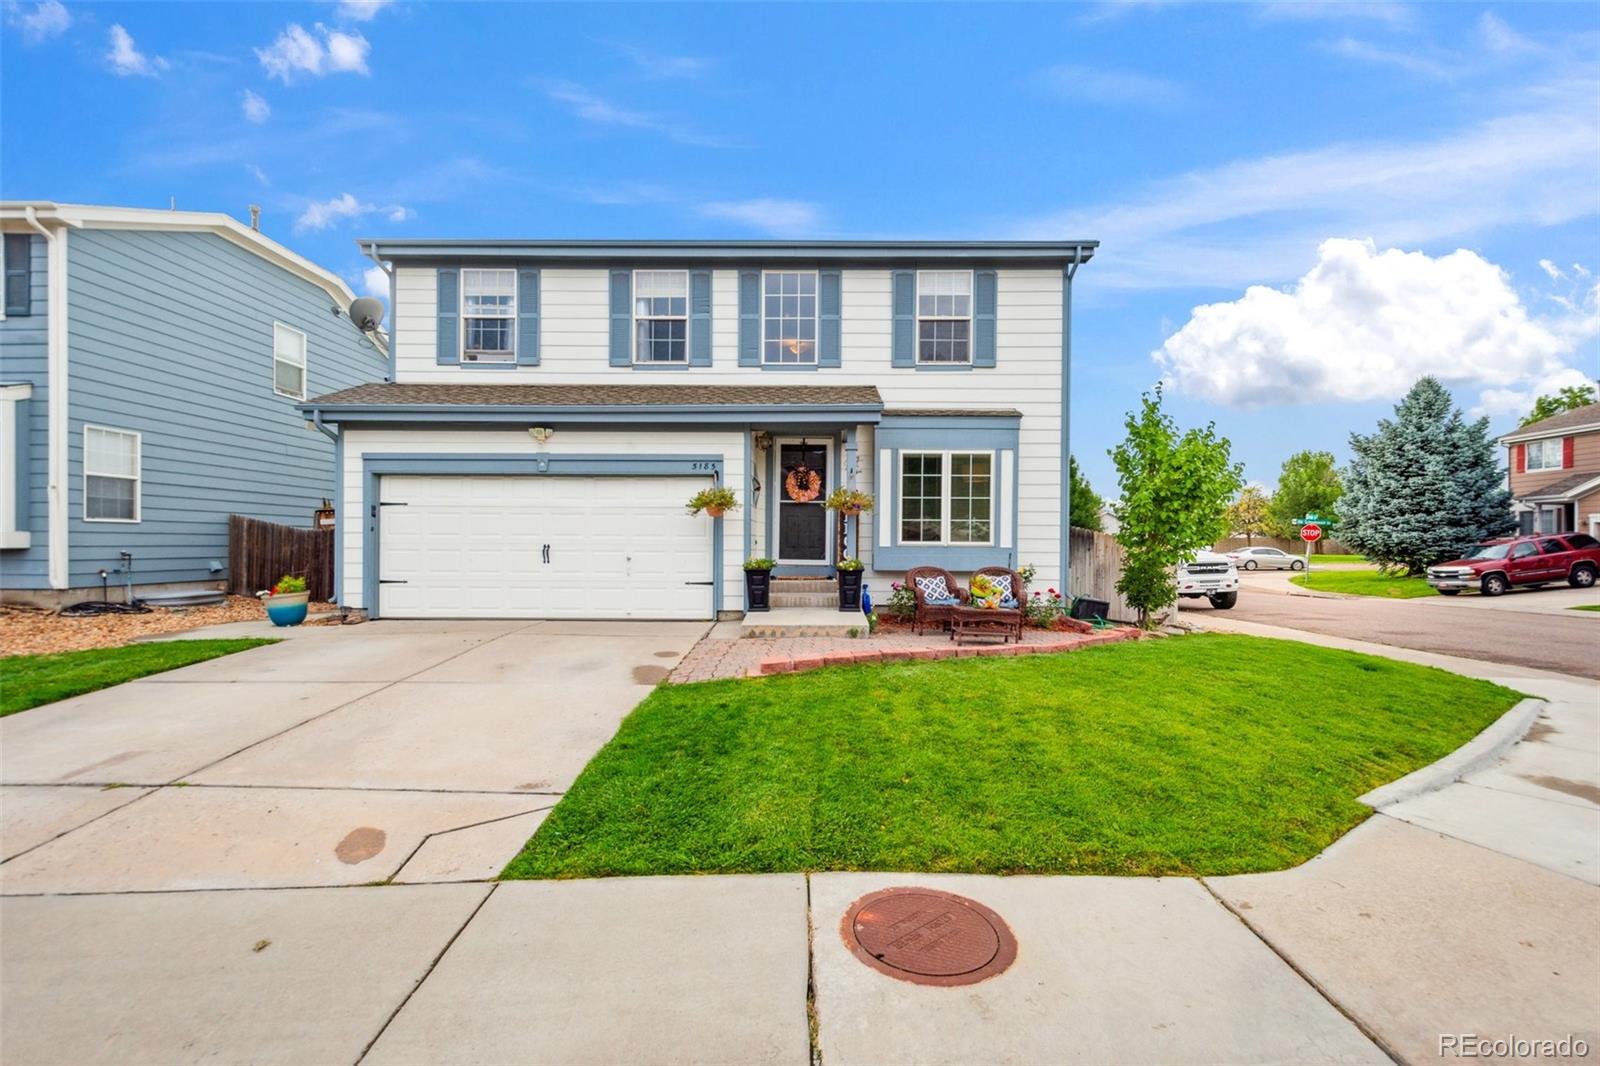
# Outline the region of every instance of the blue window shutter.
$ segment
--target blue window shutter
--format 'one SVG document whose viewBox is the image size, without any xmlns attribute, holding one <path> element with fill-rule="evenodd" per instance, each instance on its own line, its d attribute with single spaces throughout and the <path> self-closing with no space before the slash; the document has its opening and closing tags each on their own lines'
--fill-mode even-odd
<svg viewBox="0 0 1600 1066">
<path fill-rule="evenodd" d="M 759 271 L 741 270 L 739 274 L 739 312 L 738 365 L 742 367 L 755 367 L 761 365 L 761 317 L 760 312 L 761 276 Z"/>
<path fill-rule="evenodd" d="M 632 314 L 631 271 L 627 269 L 612 269 L 610 276 L 610 332 L 609 365 L 625 367 L 632 364 L 631 344 Z"/>
<path fill-rule="evenodd" d="M 973 324 L 972 360 L 975 367 L 996 367 L 996 346 L 997 273 L 992 270 L 978 270 L 974 276 Z"/>
<path fill-rule="evenodd" d="M 4 238 L 4 259 L 5 263 L 4 292 L 5 314 L 9 316 L 27 316 L 31 314 L 31 237 L 26 234 L 7 234 Z"/>
<path fill-rule="evenodd" d="M 460 271 L 454 268 L 442 268 L 437 271 L 437 338 L 436 365 L 460 365 L 459 313 L 460 301 Z"/>
<path fill-rule="evenodd" d="M 892 356 L 891 362 L 893 367 L 911 367 L 915 366 L 916 322 L 916 312 L 915 271 L 899 270 L 892 273 L 892 309 L 893 313 Z"/>
<path fill-rule="evenodd" d="M 540 306 L 540 271 L 536 268 L 521 268 L 518 272 L 517 294 L 518 330 L 516 342 L 517 364 L 523 366 L 538 366 L 540 361 L 539 340 Z"/>
<path fill-rule="evenodd" d="M 690 273 L 689 360 L 689 366 L 712 366 L 712 275 L 710 270 L 697 270 Z"/>
<path fill-rule="evenodd" d="M 818 279 L 818 366 L 824 368 L 838 368 L 841 364 L 841 270 L 821 270 Z"/>
</svg>

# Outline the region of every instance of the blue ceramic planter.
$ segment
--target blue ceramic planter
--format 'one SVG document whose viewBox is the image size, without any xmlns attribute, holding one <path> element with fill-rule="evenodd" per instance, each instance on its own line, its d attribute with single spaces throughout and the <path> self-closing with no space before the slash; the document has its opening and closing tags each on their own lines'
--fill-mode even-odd
<svg viewBox="0 0 1600 1066">
<path fill-rule="evenodd" d="M 307 616 L 309 593 L 295 593 L 277 595 L 265 598 L 264 602 L 269 620 L 276 626 L 287 627 L 302 624 Z"/>
</svg>

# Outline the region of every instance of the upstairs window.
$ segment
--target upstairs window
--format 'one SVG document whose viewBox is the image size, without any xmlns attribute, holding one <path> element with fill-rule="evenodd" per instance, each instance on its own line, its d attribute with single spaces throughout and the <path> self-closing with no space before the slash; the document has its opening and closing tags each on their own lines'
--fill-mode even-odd
<svg viewBox="0 0 1600 1066">
<path fill-rule="evenodd" d="M 634 280 L 635 346 L 635 360 L 639 363 L 683 363 L 687 361 L 687 317 L 688 271 L 636 271 Z"/>
<path fill-rule="evenodd" d="M 1563 468 L 1563 441 L 1560 437 L 1526 442 L 1526 471 L 1548 470 L 1558 470 Z"/>
<path fill-rule="evenodd" d="M 274 323 L 273 352 L 273 376 L 274 390 L 277 394 L 299 400 L 305 399 L 306 392 L 307 342 L 306 334 L 280 323 Z"/>
<path fill-rule="evenodd" d="M 763 277 L 763 359 L 768 364 L 813 365 L 817 359 L 817 274 L 813 272 L 764 272 Z"/>
<path fill-rule="evenodd" d="M 515 363 L 516 271 L 507 269 L 464 269 L 461 273 L 462 292 L 463 342 L 462 361 L 468 363 Z"/>
<path fill-rule="evenodd" d="M 139 522 L 141 436 L 135 432 L 92 426 L 84 426 L 84 519 L 88 521 Z"/>
<path fill-rule="evenodd" d="M 965 364 L 971 362 L 971 339 L 973 276 L 971 271 L 924 271 L 917 274 L 917 360 L 924 364 Z"/>
</svg>

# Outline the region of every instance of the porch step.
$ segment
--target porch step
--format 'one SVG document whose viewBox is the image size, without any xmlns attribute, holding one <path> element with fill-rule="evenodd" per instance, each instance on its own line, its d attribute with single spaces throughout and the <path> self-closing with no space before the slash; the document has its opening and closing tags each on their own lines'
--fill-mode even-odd
<svg viewBox="0 0 1600 1066">
<path fill-rule="evenodd" d="M 774 595 L 784 593 L 837 593 L 837 584 L 832 578 L 776 577 L 772 579 L 772 591 Z"/>
<path fill-rule="evenodd" d="M 863 615 L 839 612 L 836 605 L 830 608 L 808 607 L 780 607 L 775 605 L 771 611 L 746 613 L 740 625 L 742 637 L 849 636 L 851 628 L 864 637 L 867 631 L 867 620 Z"/>
<path fill-rule="evenodd" d="M 839 605 L 837 593 L 812 593 L 790 592 L 774 589 L 769 596 L 772 608 L 828 608 L 837 609 Z"/>
</svg>

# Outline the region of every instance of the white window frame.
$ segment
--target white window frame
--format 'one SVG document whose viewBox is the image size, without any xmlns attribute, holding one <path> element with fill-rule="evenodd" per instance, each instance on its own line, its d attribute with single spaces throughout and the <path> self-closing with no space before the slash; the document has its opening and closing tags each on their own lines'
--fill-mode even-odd
<svg viewBox="0 0 1600 1066">
<path fill-rule="evenodd" d="M 956 367 L 973 365 L 975 282 L 975 272 L 971 270 L 919 269 L 916 274 L 914 301 L 916 324 L 914 338 L 915 364 L 925 366 L 951 366 Z M 958 275 L 965 274 L 968 280 L 966 295 L 968 302 L 967 315 L 923 315 L 921 300 L 924 293 L 924 278 L 933 275 Z M 963 322 L 968 324 L 966 358 L 958 360 L 923 359 L 921 325 L 925 322 Z"/>
<path fill-rule="evenodd" d="M 894 474 L 897 484 L 896 492 L 897 522 L 894 530 L 896 543 L 914 547 L 927 546 L 982 547 L 994 545 L 997 519 L 997 487 L 998 457 L 993 450 L 973 449 L 939 450 L 935 449 L 905 449 L 898 453 Z M 940 500 L 941 504 L 940 539 L 936 541 L 905 541 L 901 537 L 905 511 L 905 493 L 904 460 L 914 456 L 941 456 Z M 953 518 L 953 498 L 952 493 L 953 459 L 959 456 L 986 456 L 990 462 L 989 480 L 988 519 L 990 534 L 987 540 L 952 540 L 951 533 Z"/>
<path fill-rule="evenodd" d="M 141 432 L 89 424 L 83 426 L 82 453 L 82 517 L 85 522 L 125 524 L 139 524 L 142 520 L 142 436 Z M 134 481 L 133 504 L 133 518 L 92 517 L 88 514 L 89 480 L 90 476 L 115 478 Z M 91 432 L 100 432 L 133 438 L 133 466 L 135 473 L 131 477 L 121 473 L 100 473 L 90 469 L 90 451 L 89 440 Z"/>
<path fill-rule="evenodd" d="M 273 327 L 272 385 L 275 394 L 298 400 L 305 400 L 307 389 L 309 344 L 307 333 L 275 320 Z M 294 366 L 300 371 L 300 391 L 296 393 L 286 391 L 278 385 L 278 363 Z M 300 361 L 297 365 L 293 360 L 284 358 L 280 351 L 279 339 L 283 333 L 299 337 L 300 347 Z"/>
<path fill-rule="evenodd" d="M 1564 469 L 1564 437 L 1555 437 L 1529 441 L 1525 445 L 1525 472 L 1543 472 Z M 1540 458 L 1539 464 L 1534 463 L 1536 452 Z M 1553 464 L 1549 456 L 1553 451 Z"/>
<path fill-rule="evenodd" d="M 630 341 L 634 365 L 667 367 L 688 366 L 690 359 L 690 324 L 691 278 L 689 269 L 665 268 L 640 268 L 633 272 L 630 289 Z M 638 302 L 640 298 L 639 279 L 641 274 L 675 274 L 683 278 L 684 315 L 638 315 Z M 682 359 L 665 360 L 645 359 L 640 358 L 639 333 L 638 327 L 641 321 L 682 321 L 684 325 L 684 355 Z"/>
<path fill-rule="evenodd" d="M 518 284 L 516 269 L 496 267 L 465 267 L 461 269 L 458 319 L 460 324 L 459 357 L 462 365 L 516 365 L 518 356 L 517 348 Z M 511 282 L 509 290 L 510 302 L 504 313 L 484 314 L 468 314 L 468 298 L 473 289 L 468 283 L 469 275 L 503 274 L 510 276 Z M 500 320 L 509 322 L 509 334 L 511 345 L 508 350 L 480 350 L 468 348 L 469 319 L 484 320 Z M 484 289 L 480 278 L 478 289 Z M 501 292 L 492 295 L 506 295 Z"/>
<path fill-rule="evenodd" d="M 818 363 L 820 319 L 820 271 L 775 269 L 762 271 L 760 332 L 761 360 L 763 366 L 814 366 Z M 767 359 L 767 325 L 769 318 L 767 311 L 767 300 L 774 295 L 781 300 L 785 293 L 768 293 L 768 280 L 786 275 L 809 275 L 812 279 L 812 290 L 810 294 L 812 302 L 810 350 L 808 359 L 782 360 Z M 783 313 L 780 301 L 780 312 L 776 320 L 780 322 L 788 316 Z M 794 318 L 798 322 L 804 322 L 806 317 L 797 314 Z M 780 338 L 774 341 L 781 346 L 784 340 Z M 798 338 L 801 343 L 806 338 Z M 798 297 L 806 294 L 794 294 Z"/>
</svg>

